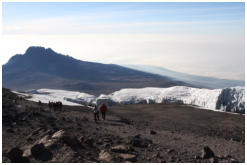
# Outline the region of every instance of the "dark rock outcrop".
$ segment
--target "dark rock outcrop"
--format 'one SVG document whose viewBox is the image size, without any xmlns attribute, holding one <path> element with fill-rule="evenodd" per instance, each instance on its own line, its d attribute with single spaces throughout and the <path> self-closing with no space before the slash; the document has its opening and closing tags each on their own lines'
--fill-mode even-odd
<svg viewBox="0 0 247 165">
<path fill-rule="evenodd" d="M 143 138 L 140 137 L 140 135 L 136 135 L 136 136 L 129 138 L 129 142 L 133 147 L 137 147 L 144 148 L 148 147 L 149 144 L 152 144 L 152 140 L 147 139 Z"/>
<path fill-rule="evenodd" d="M 214 157 L 215 157 L 214 152 L 207 146 L 205 146 L 202 151 L 201 158 L 204 159 L 208 159 Z"/>
<path fill-rule="evenodd" d="M 12 148 L 8 153 L 7 156 L 11 161 L 13 163 L 28 163 L 30 162 L 28 158 L 26 157 L 24 157 L 22 156 L 23 152 L 19 147 L 14 147 L 16 148 Z"/>
<path fill-rule="evenodd" d="M 153 130 L 150 130 L 150 134 L 153 135 L 158 133 Z"/>
<path fill-rule="evenodd" d="M 43 161 L 47 161 L 52 159 L 52 154 L 49 150 L 45 148 L 43 143 L 38 144 L 34 145 L 31 149 L 31 153 L 32 155 L 35 159 Z"/>
</svg>

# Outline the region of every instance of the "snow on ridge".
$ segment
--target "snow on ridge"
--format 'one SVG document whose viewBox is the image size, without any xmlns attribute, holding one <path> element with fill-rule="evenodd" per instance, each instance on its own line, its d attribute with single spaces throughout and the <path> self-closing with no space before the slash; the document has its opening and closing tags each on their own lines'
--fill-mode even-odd
<svg viewBox="0 0 247 165">
<path fill-rule="evenodd" d="M 116 91 L 108 95 L 101 94 L 101 95 L 97 97 L 93 95 L 88 94 L 74 91 L 70 91 L 50 89 L 46 89 L 32 90 L 29 94 L 33 97 L 28 100 L 36 101 L 40 100 L 45 103 L 47 103 L 50 101 L 61 101 L 65 105 L 80 105 L 99 104 L 104 101 L 109 105 L 120 104 L 129 104 L 148 103 L 146 104 L 155 103 L 175 103 L 182 104 L 195 105 L 207 109 L 241 113 L 245 113 L 245 92 L 244 87 L 235 87 L 220 89 L 202 89 L 194 88 L 183 86 L 173 86 L 175 87 L 163 88 L 150 87 L 142 88 L 127 88 Z"/>
<path fill-rule="evenodd" d="M 35 90 L 27 91 L 27 92 L 31 98 L 28 98 L 28 100 L 38 102 L 39 100 L 43 102 L 44 103 L 60 101 L 65 105 L 69 105 L 76 106 L 80 105 L 83 103 L 87 103 L 93 100 L 95 100 L 96 97 L 92 95 L 86 93 L 82 93 L 74 91 L 59 90 L 53 89 L 37 89 L 39 90 Z M 19 92 L 14 92 L 17 93 Z"/>
<path fill-rule="evenodd" d="M 111 97 L 110 97 L 113 101 L 121 104 L 126 102 L 131 103 L 139 103 L 145 101 L 143 102 L 150 103 L 168 103 L 170 102 L 188 104 L 195 105 L 206 108 L 211 109 L 215 109 L 217 99 L 221 91 L 222 90 L 216 90 L 202 89 L 192 88 L 184 86 L 173 86 L 175 87 L 165 88 L 153 88 L 131 89 L 125 89 L 112 93 Z"/>
</svg>

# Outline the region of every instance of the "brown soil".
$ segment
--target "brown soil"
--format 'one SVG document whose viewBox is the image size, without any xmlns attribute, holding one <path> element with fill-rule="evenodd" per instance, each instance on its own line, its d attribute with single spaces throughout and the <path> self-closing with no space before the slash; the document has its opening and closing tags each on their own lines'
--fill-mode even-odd
<svg viewBox="0 0 247 165">
<path fill-rule="evenodd" d="M 11 149 L 17 147 L 24 151 L 28 146 L 32 146 L 46 136 L 51 135 L 60 130 L 66 132 L 67 136 L 62 138 L 51 147 L 45 148 L 48 154 L 44 157 L 36 157 L 34 153 L 25 157 L 26 162 L 152 162 L 156 163 L 161 162 L 245 162 L 245 136 L 244 115 L 223 113 L 200 109 L 182 105 L 173 105 L 157 104 L 143 105 L 145 104 L 116 106 L 110 107 L 106 114 L 106 120 L 94 121 L 92 111 L 86 107 L 64 106 L 62 111 L 50 112 L 46 103 L 40 106 L 34 102 L 23 100 L 14 101 L 16 95 L 3 88 L 3 113 L 2 134 L 3 142 L 2 146 L 3 156 L 3 162 L 15 162 L 9 158 Z M 213 150 L 214 156 L 209 157 L 203 156 L 203 148 L 206 146 Z M 111 149 L 119 145 L 126 147 L 118 151 Z"/>
</svg>

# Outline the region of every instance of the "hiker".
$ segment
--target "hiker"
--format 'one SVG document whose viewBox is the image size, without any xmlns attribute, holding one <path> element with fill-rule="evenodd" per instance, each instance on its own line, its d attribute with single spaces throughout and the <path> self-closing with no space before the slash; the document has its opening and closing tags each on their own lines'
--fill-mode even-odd
<svg viewBox="0 0 247 165">
<path fill-rule="evenodd" d="M 94 119 L 95 121 L 99 120 L 99 110 L 97 109 L 97 105 L 95 105 L 93 110 L 94 114 Z"/>
<path fill-rule="evenodd" d="M 103 120 L 105 120 L 105 113 L 107 110 L 107 108 L 105 104 L 104 105 L 104 101 L 99 108 L 101 112 Z"/>
<path fill-rule="evenodd" d="M 53 103 L 49 101 L 48 106 L 49 106 L 49 110 L 52 111 L 52 107 L 54 106 L 52 106 L 53 104 Z"/>
<path fill-rule="evenodd" d="M 14 103 L 18 103 L 17 102 L 19 98 L 17 95 L 15 99 L 14 98 Z"/>
<path fill-rule="evenodd" d="M 63 102 L 59 101 L 57 103 L 58 110 L 61 111 L 62 111 L 62 103 Z"/>
<path fill-rule="evenodd" d="M 42 107 L 42 103 L 39 99 L 38 103 L 39 107 L 39 110 L 42 110 L 41 105 Z"/>
</svg>

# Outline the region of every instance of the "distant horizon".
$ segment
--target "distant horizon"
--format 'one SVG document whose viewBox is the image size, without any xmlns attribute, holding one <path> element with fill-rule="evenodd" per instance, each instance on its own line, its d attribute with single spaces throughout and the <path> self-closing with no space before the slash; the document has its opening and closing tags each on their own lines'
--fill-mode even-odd
<svg viewBox="0 0 247 165">
<path fill-rule="evenodd" d="M 24 54 L 27 48 L 34 45 L 50 48 L 59 53 L 67 55 L 79 60 L 96 62 L 108 64 L 129 65 L 150 65 L 164 68 L 178 72 L 201 76 L 212 77 L 224 79 L 245 81 L 245 3 L 239 2 L 212 2 L 214 3 L 202 2 L 198 3 L 194 2 L 163 2 L 111 3 L 63 2 L 3 2 L 2 23 L 2 37 L 3 41 L 1 63 L 4 64 L 15 54 Z"/>
</svg>

